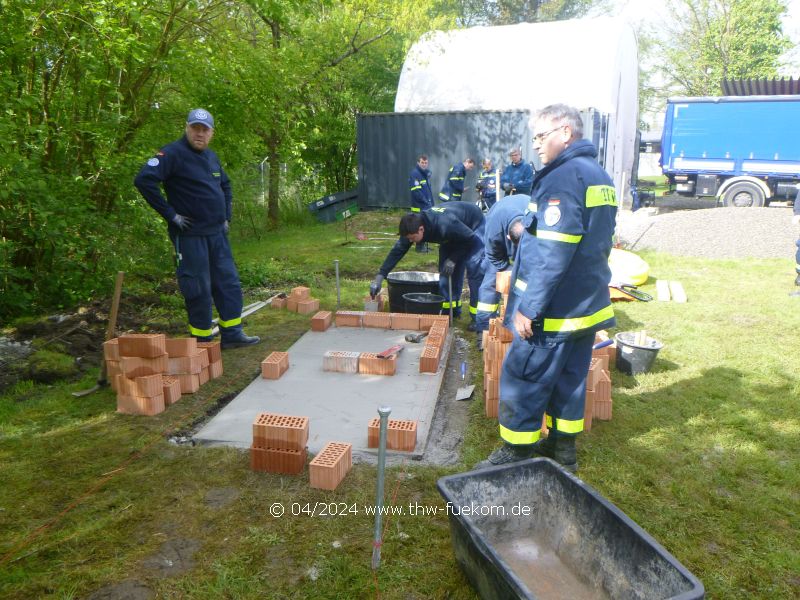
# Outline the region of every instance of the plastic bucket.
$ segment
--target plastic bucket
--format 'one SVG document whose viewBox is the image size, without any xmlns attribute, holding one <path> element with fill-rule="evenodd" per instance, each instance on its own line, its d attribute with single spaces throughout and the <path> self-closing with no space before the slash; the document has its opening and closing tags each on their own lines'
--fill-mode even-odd
<svg viewBox="0 0 800 600">
<path fill-rule="evenodd" d="M 442 305 L 445 300 L 441 295 L 429 293 L 408 293 L 403 295 L 405 306 L 404 312 L 414 314 L 439 315 L 442 310 Z"/>
<path fill-rule="evenodd" d="M 389 302 L 390 311 L 398 313 L 406 312 L 403 296 L 408 293 L 438 293 L 439 289 L 439 274 L 435 273 L 416 271 L 402 271 L 389 273 L 386 279 L 388 288 Z"/>
<path fill-rule="evenodd" d="M 653 338 L 645 337 L 643 343 L 635 343 L 636 332 L 620 332 L 615 335 L 616 349 L 616 366 L 619 371 L 629 375 L 634 375 L 648 372 L 652 366 L 659 351 L 664 345 Z"/>
</svg>

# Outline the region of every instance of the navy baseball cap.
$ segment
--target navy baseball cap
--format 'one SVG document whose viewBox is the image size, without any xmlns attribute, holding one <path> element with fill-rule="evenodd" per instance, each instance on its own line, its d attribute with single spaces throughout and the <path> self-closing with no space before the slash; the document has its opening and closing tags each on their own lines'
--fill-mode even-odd
<svg viewBox="0 0 800 600">
<path fill-rule="evenodd" d="M 202 124 L 210 128 L 214 129 L 214 120 L 212 115 L 204 109 L 192 109 L 188 115 L 187 120 L 187 125 L 198 124 Z"/>
</svg>

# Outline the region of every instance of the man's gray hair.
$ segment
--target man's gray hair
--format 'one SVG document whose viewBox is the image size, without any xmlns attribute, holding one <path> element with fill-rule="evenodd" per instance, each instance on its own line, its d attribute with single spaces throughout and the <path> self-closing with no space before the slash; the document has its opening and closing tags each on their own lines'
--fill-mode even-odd
<svg viewBox="0 0 800 600">
<path fill-rule="evenodd" d="M 583 136 L 583 123 L 579 112 L 576 108 L 563 104 L 552 104 L 540 110 L 536 116 L 536 120 L 546 120 L 570 126 L 574 138 L 581 139 Z"/>
</svg>

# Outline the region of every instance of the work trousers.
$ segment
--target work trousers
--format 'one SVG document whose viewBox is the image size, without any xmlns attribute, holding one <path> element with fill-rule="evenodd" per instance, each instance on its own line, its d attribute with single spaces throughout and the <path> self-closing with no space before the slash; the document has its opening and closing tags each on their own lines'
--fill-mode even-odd
<svg viewBox="0 0 800 600">
<path fill-rule="evenodd" d="M 523 341 L 515 332 L 513 342 L 504 362 L 500 380 L 499 402 L 500 437 L 507 443 L 516 445 L 533 444 L 539 439 L 543 416 L 545 412 L 552 418 L 552 426 L 561 434 L 575 435 L 583 431 L 583 423 L 587 375 L 594 341 L 594 333 L 558 342 L 544 340 L 537 334 Z"/>
<path fill-rule="evenodd" d="M 465 272 L 465 270 L 470 294 L 470 315 L 473 320 L 476 316 L 480 285 L 483 279 L 483 270 L 482 259 L 484 250 L 481 231 L 471 239 L 469 252 L 461 259 L 456 261 L 455 269 L 450 279 L 453 295 L 451 299 L 448 288 L 448 278 L 440 275 L 439 284 L 440 293 L 445 299 L 442 305 L 444 312 L 448 312 L 452 303 L 454 317 L 461 317 L 461 295 Z M 442 243 L 439 250 L 439 269 L 440 273 L 445 260 L 451 257 L 454 248 L 451 244 Z"/>
<path fill-rule="evenodd" d="M 478 296 L 476 320 L 476 331 L 479 333 L 488 329 L 489 321 L 492 317 L 496 316 L 498 312 L 501 295 L 496 288 L 496 279 L 497 269 L 488 259 L 484 258 L 483 263 L 484 276 L 479 287 Z"/>
<path fill-rule="evenodd" d="M 221 232 L 215 235 L 203 236 L 172 235 L 172 241 L 177 255 L 177 281 L 184 299 L 189 321 L 190 334 L 197 337 L 210 337 L 212 328 L 212 301 L 218 312 L 221 336 L 224 340 L 236 337 L 241 330 L 242 294 L 240 281 L 226 234 Z"/>
</svg>

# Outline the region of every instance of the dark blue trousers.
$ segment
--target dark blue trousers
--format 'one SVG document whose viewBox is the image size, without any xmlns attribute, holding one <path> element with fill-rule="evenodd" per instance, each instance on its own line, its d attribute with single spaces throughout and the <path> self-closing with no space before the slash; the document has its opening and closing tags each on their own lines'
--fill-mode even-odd
<svg viewBox="0 0 800 600">
<path fill-rule="evenodd" d="M 497 269 L 490 261 L 484 258 L 483 263 L 484 276 L 479 287 L 476 320 L 476 331 L 479 333 L 488 329 L 489 319 L 497 315 L 501 295 L 496 288 L 496 277 Z"/>
<path fill-rule="evenodd" d="M 453 298 L 450 298 L 448 287 L 448 278 L 441 276 L 439 280 L 440 293 L 445 299 L 442 307 L 444 312 L 448 312 L 452 301 L 454 317 L 461 317 L 461 295 L 465 272 L 470 293 L 470 315 L 474 319 L 477 313 L 477 307 L 480 285 L 483 279 L 483 261 L 484 247 L 482 239 L 483 235 L 482 229 L 479 234 L 471 238 L 471 246 L 465 257 L 456 261 L 456 266 L 453 274 L 450 278 L 452 287 Z M 440 273 L 443 264 L 451 255 L 454 249 L 450 243 L 442 243 L 439 250 L 439 267 Z"/>
<path fill-rule="evenodd" d="M 499 417 L 501 439 L 508 443 L 518 445 L 535 443 L 539 439 L 543 416 L 545 412 L 552 418 L 552 425 L 561 434 L 577 434 L 583 430 L 586 382 L 594 338 L 593 333 L 565 341 L 557 342 L 540 340 L 536 334 L 527 340 L 522 340 L 515 334 L 514 339 L 504 362 L 500 380 Z"/>
<path fill-rule="evenodd" d="M 227 237 L 223 232 L 218 234 L 206 236 L 173 235 L 172 240 L 177 254 L 177 276 L 178 284 L 184 299 L 189 321 L 190 334 L 197 337 L 207 337 L 211 335 L 212 325 L 212 301 L 218 312 L 221 337 L 227 339 L 238 334 L 241 330 L 242 296 L 240 281 Z"/>
</svg>

